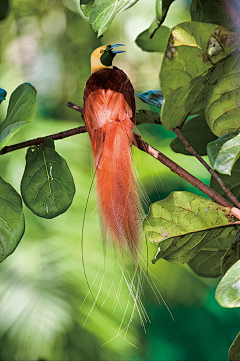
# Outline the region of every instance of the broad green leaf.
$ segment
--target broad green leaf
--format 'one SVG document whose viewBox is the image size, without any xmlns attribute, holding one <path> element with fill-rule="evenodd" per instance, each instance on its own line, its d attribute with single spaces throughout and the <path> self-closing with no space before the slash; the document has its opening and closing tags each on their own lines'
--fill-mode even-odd
<svg viewBox="0 0 240 361">
<path fill-rule="evenodd" d="M 143 124 L 146 123 L 157 123 L 161 124 L 160 117 L 159 113 L 149 110 L 147 110 L 141 109 L 137 111 L 136 116 L 136 121 L 137 125 Z"/>
<path fill-rule="evenodd" d="M 11 185 L 6 182 L 0 177 L 0 263 L 13 252 L 17 246 L 21 239 L 24 233 L 25 228 L 25 224 L 24 215 L 22 209 L 22 201 L 20 196 Z"/>
<path fill-rule="evenodd" d="M 163 61 L 160 74 L 161 88 L 165 99 L 174 90 L 184 85 L 200 75 L 204 73 L 220 60 L 227 57 L 232 52 L 238 49 L 239 45 L 239 39 L 236 33 L 232 33 L 217 25 L 213 24 L 198 22 L 185 22 L 178 25 L 172 29 Z M 194 59 L 194 61 L 189 62 L 189 59 Z"/>
<path fill-rule="evenodd" d="M 216 290 L 215 295 L 216 299 L 221 306 L 227 308 L 240 307 L 240 260 L 234 264 L 226 273 L 221 280 Z"/>
<path fill-rule="evenodd" d="M 198 275 L 202 277 L 211 278 L 219 277 L 223 275 L 221 266 L 222 264 L 221 259 L 226 253 L 233 238 L 237 231 L 234 227 L 229 233 L 229 227 L 225 227 L 223 231 L 220 235 L 221 236 L 216 238 L 209 242 L 195 255 L 188 264 L 191 269 Z"/>
<path fill-rule="evenodd" d="M 0 11 L 0 21 L 5 19 L 8 15 L 9 11 L 9 0 L 1 0 Z"/>
<path fill-rule="evenodd" d="M 156 30 L 152 38 L 150 38 L 148 29 L 139 34 L 135 41 L 138 46 L 144 51 L 151 52 L 165 52 L 170 32 L 169 28 L 165 26 L 162 26 Z"/>
<path fill-rule="evenodd" d="M 0 88 L 0 105 L 2 101 L 6 100 L 6 97 L 7 93 L 4 89 Z"/>
<path fill-rule="evenodd" d="M 159 90 L 151 90 L 140 93 L 142 94 L 135 93 L 135 96 L 139 97 L 143 102 L 153 106 L 155 106 L 161 109 L 164 102 L 164 100 L 162 96 L 162 92 Z"/>
<path fill-rule="evenodd" d="M 26 166 L 21 183 L 21 191 L 23 199 L 27 207 L 32 210 L 32 212 L 41 217 L 48 218 L 53 218 L 65 212 L 71 204 L 75 193 L 75 185 L 70 171 L 65 160 L 54 150 L 54 141 L 50 138 L 45 138 L 43 143 L 38 146 L 29 148 L 26 157 Z"/>
<path fill-rule="evenodd" d="M 6 145 L 10 138 L 26 124 L 32 122 L 35 116 L 36 110 L 36 90 L 31 84 L 27 83 L 23 83 L 15 89 L 10 98 L 8 107 L 7 112 L 7 116 L 0 126 L 0 150 Z"/>
<path fill-rule="evenodd" d="M 216 82 L 207 90 L 205 97 L 205 115 L 209 126 L 213 133 L 220 137 L 226 134 L 234 132 L 240 127 L 240 90 L 239 86 L 240 80 L 240 54 L 236 54 L 229 57 L 225 62 L 222 72 Z"/>
<path fill-rule="evenodd" d="M 229 209 L 221 206 L 209 200 L 187 192 L 172 192 L 168 197 L 161 201 L 156 202 L 151 205 L 148 215 L 143 223 L 144 230 L 148 241 L 158 243 L 158 251 L 154 261 L 154 264 L 158 259 L 163 258 L 175 263 L 182 263 L 189 262 L 201 249 L 206 243 L 211 241 L 216 238 L 227 238 L 226 234 L 231 232 L 235 226 L 229 225 L 230 219 Z M 224 231 L 226 226 L 228 226 L 228 230 Z"/>
<path fill-rule="evenodd" d="M 240 159 L 237 159 L 239 160 L 235 163 L 231 173 L 231 176 L 227 175 L 223 175 L 216 172 L 222 180 L 228 189 L 230 189 L 233 194 L 236 198 L 240 200 L 240 185 L 239 181 L 240 173 Z M 213 189 L 220 194 L 230 202 L 231 202 L 229 199 L 226 195 L 222 188 L 217 181 L 216 181 L 214 177 L 211 177 L 210 186 Z"/>
<path fill-rule="evenodd" d="M 227 134 L 209 143 L 207 147 L 207 151 L 212 168 L 223 174 L 231 175 L 232 168 L 238 159 L 240 155 L 240 135 L 239 131 L 235 131 L 237 132 Z M 229 118 L 229 123 L 231 120 Z"/>
<path fill-rule="evenodd" d="M 229 350 L 228 355 L 230 361 L 239 361 L 240 359 L 240 333 L 239 333 L 233 342 Z"/>
<path fill-rule="evenodd" d="M 192 21 L 196 21 L 206 23 L 210 23 L 217 24 L 223 27 L 228 30 L 234 27 L 223 7 L 215 0 L 209 0 L 205 1 L 199 0 L 192 0 L 190 9 L 191 19 Z"/>
<path fill-rule="evenodd" d="M 221 260 L 221 266 L 222 274 L 224 275 L 232 266 L 234 264 L 240 259 L 240 246 L 239 233 L 239 229 L 236 234 L 225 253 L 224 254 Z"/>
<path fill-rule="evenodd" d="M 124 10 L 134 5 L 138 0 L 95 0 L 93 6 L 90 2 L 91 10 L 90 19 L 90 23 L 94 31 L 98 33 L 98 37 L 99 37 L 107 30 L 118 11 Z M 88 12 L 89 14 L 89 9 Z"/>
<path fill-rule="evenodd" d="M 216 137 L 210 130 L 206 122 L 204 114 L 195 117 L 186 122 L 181 129 L 181 133 L 198 154 L 202 156 L 207 155 L 207 147 L 208 143 L 216 139 Z M 170 145 L 172 150 L 177 153 L 181 153 L 187 155 L 192 155 L 185 147 L 181 140 L 177 137 L 172 141 Z"/>
<path fill-rule="evenodd" d="M 183 86 L 171 92 L 171 93 L 165 100 L 162 110 L 162 122 L 166 129 L 170 130 L 182 124 L 182 123 L 190 113 L 194 107 L 204 99 L 207 90 L 212 84 L 216 82 L 221 72 L 224 62 L 220 62 L 219 64 L 211 69 L 207 72 L 195 78 L 188 82 Z"/>
</svg>

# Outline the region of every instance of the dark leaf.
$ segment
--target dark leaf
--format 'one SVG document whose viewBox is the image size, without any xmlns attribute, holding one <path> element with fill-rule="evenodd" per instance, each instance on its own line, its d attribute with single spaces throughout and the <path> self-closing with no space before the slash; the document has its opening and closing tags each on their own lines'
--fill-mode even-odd
<svg viewBox="0 0 240 361">
<path fill-rule="evenodd" d="M 202 156 L 207 155 L 207 147 L 208 143 L 213 141 L 218 138 L 210 131 L 209 127 L 206 122 L 204 114 L 198 116 L 191 119 L 184 124 L 181 130 L 181 133 L 198 154 Z M 182 141 L 177 137 L 172 141 L 170 145 L 172 150 L 177 153 L 181 153 L 187 155 L 192 155 L 185 147 Z"/>
<path fill-rule="evenodd" d="M 0 9 L 0 21 L 5 19 L 8 15 L 9 11 L 9 0 L 1 0 Z"/>
<path fill-rule="evenodd" d="M 22 201 L 20 196 L 11 185 L 6 182 L 0 177 L 0 263 L 13 252 L 22 238 L 25 228 L 25 224 L 24 217 L 22 209 Z"/>
<path fill-rule="evenodd" d="M 21 191 L 23 199 L 27 207 L 31 209 L 33 213 L 41 217 L 48 218 L 53 218 L 65 212 L 71 204 L 75 193 L 75 185 L 70 171 L 65 160 L 54 150 L 54 141 L 50 138 L 45 138 L 43 143 L 36 147 L 30 147 L 27 152 L 26 159 L 26 166 L 21 183 Z"/>
<path fill-rule="evenodd" d="M 136 116 L 136 121 L 137 125 L 143 124 L 146 123 L 156 123 L 161 124 L 160 117 L 159 113 L 149 110 L 147 110 L 141 109 L 137 111 Z"/>
<path fill-rule="evenodd" d="M 235 236 L 230 245 L 224 254 L 222 258 L 221 263 L 222 274 L 225 274 L 232 265 L 237 262 L 240 258 L 240 248 L 239 233 L 239 229 L 237 233 Z"/>
<path fill-rule="evenodd" d="M 229 350 L 228 355 L 230 361 L 239 361 L 240 359 L 240 333 L 239 333 L 232 344 Z"/>
</svg>

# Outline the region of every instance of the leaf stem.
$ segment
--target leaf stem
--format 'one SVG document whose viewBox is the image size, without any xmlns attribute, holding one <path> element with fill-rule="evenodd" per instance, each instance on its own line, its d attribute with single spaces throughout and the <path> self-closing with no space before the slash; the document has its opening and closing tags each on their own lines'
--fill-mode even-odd
<svg viewBox="0 0 240 361">
<path fill-rule="evenodd" d="M 173 131 L 183 143 L 189 152 L 193 154 L 199 161 L 210 173 L 217 181 L 224 191 L 231 201 L 239 208 L 240 208 L 240 203 L 237 199 L 232 193 L 226 186 L 219 176 L 217 174 L 207 163 L 193 148 L 194 147 L 190 146 L 188 142 L 185 138 L 180 131 L 181 130 L 177 127 L 178 128 L 174 128 Z"/>
</svg>

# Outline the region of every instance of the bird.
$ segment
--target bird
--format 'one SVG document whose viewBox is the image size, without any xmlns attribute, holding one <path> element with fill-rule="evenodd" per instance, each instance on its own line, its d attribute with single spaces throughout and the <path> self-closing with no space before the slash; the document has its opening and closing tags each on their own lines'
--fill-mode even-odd
<svg viewBox="0 0 240 361">
<path fill-rule="evenodd" d="M 115 55 L 124 51 L 114 49 L 122 44 L 100 46 L 91 53 L 91 74 L 86 84 L 83 98 L 84 102 L 83 111 L 84 122 L 91 141 L 91 145 L 96 175 L 96 190 L 101 217 L 103 239 L 108 238 L 115 248 L 118 247 L 123 255 L 125 249 L 129 250 L 133 259 L 137 259 L 141 237 L 141 204 L 139 199 L 137 182 L 135 178 L 131 150 L 132 144 L 137 145 L 133 132 L 136 122 L 136 108 L 134 94 L 134 89 L 126 73 L 112 64 Z"/>
</svg>

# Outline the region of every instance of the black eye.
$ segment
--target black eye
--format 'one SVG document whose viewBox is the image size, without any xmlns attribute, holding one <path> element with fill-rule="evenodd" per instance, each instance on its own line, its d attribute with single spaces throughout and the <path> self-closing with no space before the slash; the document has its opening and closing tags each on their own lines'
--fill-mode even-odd
<svg viewBox="0 0 240 361">
<path fill-rule="evenodd" d="M 100 50 L 100 53 L 104 53 L 104 50 Z"/>
</svg>

